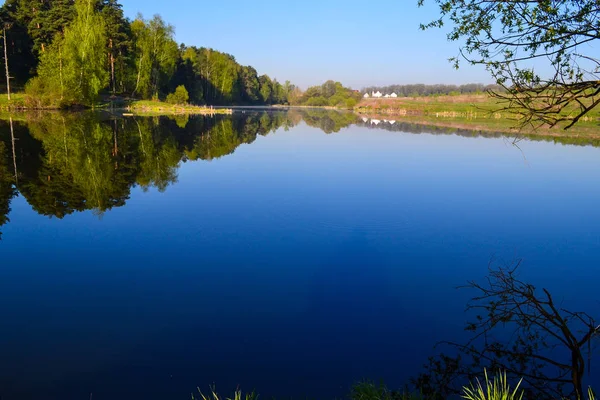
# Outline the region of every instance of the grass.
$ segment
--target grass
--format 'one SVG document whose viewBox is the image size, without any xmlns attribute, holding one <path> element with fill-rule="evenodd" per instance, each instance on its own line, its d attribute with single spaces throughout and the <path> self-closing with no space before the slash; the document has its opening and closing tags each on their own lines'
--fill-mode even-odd
<svg viewBox="0 0 600 400">
<path fill-rule="evenodd" d="M 389 99 L 366 99 L 360 102 L 355 109 L 361 116 L 374 117 L 381 119 L 395 119 L 410 122 L 451 128 L 515 134 L 535 135 L 553 137 L 584 137 L 592 139 L 600 139 L 599 121 L 600 117 L 600 108 L 593 111 L 572 128 L 565 130 L 560 127 L 541 127 L 537 129 L 519 127 L 514 114 L 504 111 L 498 111 L 501 107 L 497 100 L 486 94 L 476 95 L 441 96 Z"/>
<path fill-rule="evenodd" d="M 234 393 L 233 397 L 224 397 L 218 394 L 217 393 L 215 387 L 211 385 L 210 389 L 210 393 L 206 396 L 198 387 L 197 389 L 198 393 L 198 397 L 195 397 L 193 393 L 191 396 L 192 400 L 258 400 L 258 396 L 255 392 L 246 393 L 245 396 L 239 388 Z"/>
<path fill-rule="evenodd" d="M 491 381 L 488 377 L 487 370 L 484 370 L 485 380 L 485 388 L 477 378 L 475 386 L 471 383 L 470 387 L 464 387 L 462 397 L 467 400 L 522 400 L 524 394 L 523 390 L 519 390 L 522 380 L 519 381 L 514 389 L 511 389 L 507 379 L 506 373 L 498 372 L 496 376 Z"/>
<path fill-rule="evenodd" d="M 15 93 L 11 93 L 11 99 L 9 102 L 7 95 L 3 93 L 0 96 L 0 110 L 22 109 L 25 108 L 25 93 L 21 92 L 17 92 Z"/>
<path fill-rule="evenodd" d="M 487 372 L 484 368 L 484 375 L 485 379 L 483 384 L 477 378 L 475 386 L 472 382 L 469 387 L 463 387 L 463 393 L 461 397 L 466 400 L 522 400 L 524 396 L 524 390 L 519 388 L 523 380 L 521 379 L 514 388 L 511 388 L 505 372 L 499 372 L 490 380 Z M 371 381 L 366 380 L 357 383 L 353 386 L 349 395 L 349 400 L 427 400 L 421 395 L 404 391 L 392 391 L 383 383 L 377 384 Z M 260 396 L 255 392 L 249 392 L 244 394 L 240 389 L 236 389 L 231 397 L 223 396 L 217 393 L 215 386 L 211 386 L 208 394 L 203 393 L 200 388 L 197 388 L 197 394 L 191 393 L 191 400 L 258 400 Z M 591 388 L 588 388 L 588 400 L 599 400 Z"/>
<path fill-rule="evenodd" d="M 130 111 L 138 115 L 146 115 L 150 116 L 157 115 L 170 115 L 174 114 L 203 115 L 226 114 L 232 114 L 232 109 L 217 109 L 210 107 L 187 105 L 175 105 L 158 101 L 140 100 L 138 101 L 132 101 L 127 108 Z"/>
</svg>

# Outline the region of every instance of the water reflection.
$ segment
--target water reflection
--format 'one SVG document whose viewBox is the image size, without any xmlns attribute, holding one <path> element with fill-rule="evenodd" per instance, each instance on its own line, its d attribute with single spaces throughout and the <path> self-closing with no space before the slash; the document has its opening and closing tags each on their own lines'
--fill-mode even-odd
<svg viewBox="0 0 600 400">
<path fill-rule="evenodd" d="M 446 135 L 450 134 L 468 137 L 503 137 L 501 133 L 486 132 L 455 128 L 439 127 L 403 121 L 371 119 L 353 114 L 320 109 L 297 109 L 288 111 L 266 112 L 245 111 L 229 116 L 207 117 L 197 116 L 145 117 L 125 118 L 94 114 L 57 114 L 28 115 L 17 120 L 0 120 L 0 228 L 9 222 L 11 200 L 20 193 L 37 213 L 51 217 L 62 218 L 77 211 L 91 210 L 99 216 L 114 207 L 125 206 L 132 188 L 138 186 L 145 190 L 155 188 L 162 192 L 177 181 L 178 168 L 181 162 L 216 159 L 233 153 L 238 146 L 251 143 L 260 135 L 266 135 L 281 128 L 287 130 L 303 122 L 326 133 L 335 133 L 353 124 L 366 128 L 417 134 L 421 133 Z M 598 141 L 582 138 L 556 138 L 530 137 L 536 140 L 550 140 L 567 144 L 600 145 Z"/>
<path fill-rule="evenodd" d="M 46 114 L 15 121 L 0 121 L 0 226 L 9 222 L 10 204 L 12 198 L 20 192 L 36 212 L 46 216 L 62 218 L 76 211 L 91 210 L 98 214 L 125 204 L 129 197 L 132 187 L 139 186 L 145 190 L 155 188 L 162 192 L 177 181 L 177 172 L 180 162 L 210 160 L 232 154 L 239 145 L 251 143 L 260 135 L 266 135 L 280 128 L 289 129 L 303 120 L 310 126 L 318 127 L 328 133 L 336 132 L 355 121 L 354 115 L 321 110 L 304 110 L 295 112 L 251 113 L 240 113 L 232 117 L 194 117 L 184 116 L 141 118 L 119 118 L 87 114 Z"/>
</svg>

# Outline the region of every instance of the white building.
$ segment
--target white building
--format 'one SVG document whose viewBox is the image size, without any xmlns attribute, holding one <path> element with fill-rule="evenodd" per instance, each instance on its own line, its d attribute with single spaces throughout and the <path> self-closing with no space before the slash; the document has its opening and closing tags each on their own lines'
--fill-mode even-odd
<svg viewBox="0 0 600 400">
<path fill-rule="evenodd" d="M 389 94 L 385 94 L 384 97 L 386 98 L 390 98 L 390 95 Z"/>
<path fill-rule="evenodd" d="M 369 98 L 370 97 L 368 93 L 365 93 L 363 97 L 365 98 Z"/>
<path fill-rule="evenodd" d="M 392 98 L 397 98 L 398 97 L 396 93 L 393 93 L 389 96 Z"/>
<path fill-rule="evenodd" d="M 373 92 L 372 95 L 372 97 L 376 98 L 380 98 L 382 97 L 382 93 L 378 91 L 377 92 Z"/>
</svg>

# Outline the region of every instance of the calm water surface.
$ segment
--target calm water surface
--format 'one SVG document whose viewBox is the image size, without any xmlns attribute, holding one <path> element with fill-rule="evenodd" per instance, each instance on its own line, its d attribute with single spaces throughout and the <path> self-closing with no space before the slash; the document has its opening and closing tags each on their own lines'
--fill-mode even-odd
<svg viewBox="0 0 600 400">
<path fill-rule="evenodd" d="M 464 306 L 469 294 L 454 287 L 486 275 L 489 260 L 524 258 L 522 275 L 537 285 L 547 287 L 568 306 L 599 316 L 597 288 L 600 281 L 600 148 L 522 141 L 516 147 L 503 137 L 485 138 L 468 133 L 444 134 L 437 129 L 398 124 L 362 122 L 347 114 L 239 112 L 232 117 L 176 119 L 51 116 L 14 123 L 12 137 L 8 122 L 0 122 L 0 258 L 0 396 L 2 400 L 25 399 L 110 399 L 186 399 L 196 386 L 205 388 L 214 383 L 221 392 L 256 389 L 262 397 L 339 398 L 348 393 L 350 385 L 361 378 L 381 379 L 393 387 L 400 387 L 419 371 L 437 340 L 463 338 Z"/>
</svg>

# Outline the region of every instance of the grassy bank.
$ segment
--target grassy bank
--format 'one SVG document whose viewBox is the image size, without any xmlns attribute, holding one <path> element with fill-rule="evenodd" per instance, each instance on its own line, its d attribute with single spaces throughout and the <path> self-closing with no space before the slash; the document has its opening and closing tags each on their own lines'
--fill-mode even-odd
<svg viewBox="0 0 600 400">
<path fill-rule="evenodd" d="M 204 106 L 182 105 L 175 105 L 158 101 L 133 101 L 127 106 L 127 110 L 137 115 L 146 115 L 150 116 L 155 115 L 183 114 L 192 115 L 204 115 L 227 114 L 231 114 L 233 110 L 229 109 L 208 107 Z"/>
<path fill-rule="evenodd" d="M 594 110 L 571 129 L 565 131 L 562 127 L 541 127 L 535 130 L 529 127 L 519 127 L 515 115 L 506 111 L 501 111 L 502 106 L 496 100 L 485 94 L 476 95 L 440 96 L 388 99 L 363 99 L 354 110 L 361 116 L 370 118 L 399 120 L 407 122 L 426 124 L 442 127 L 477 130 L 481 131 L 559 137 L 585 137 L 593 139 L 600 139 L 600 110 Z"/>
<path fill-rule="evenodd" d="M 8 96 L 5 94 L 0 95 L 0 110 L 8 111 L 11 110 L 21 110 L 26 108 L 26 104 L 25 100 L 26 96 L 24 93 L 19 92 L 17 93 L 11 93 L 11 100 L 8 100 Z"/>
</svg>

